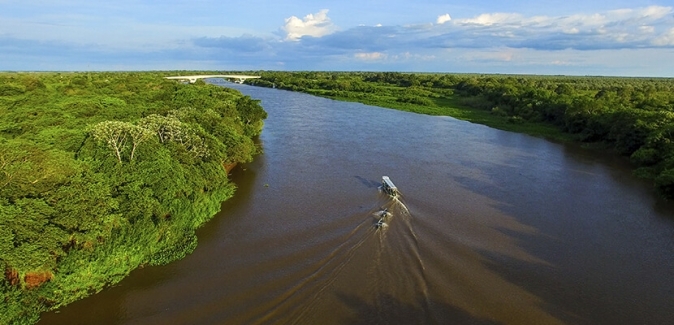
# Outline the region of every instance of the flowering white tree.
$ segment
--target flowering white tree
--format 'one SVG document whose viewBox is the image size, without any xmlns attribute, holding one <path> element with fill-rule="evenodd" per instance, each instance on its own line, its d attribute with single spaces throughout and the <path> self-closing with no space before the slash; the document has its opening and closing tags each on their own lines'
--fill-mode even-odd
<svg viewBox="0 0 674 325">
<path fill-rule="evenodd" d="M 120 164 L 122 161 L 122 154 L 128 145 L 127 143 L 130 136 L 127 130 L 131 124 L 127 122 L 115 121 L 105 121 L 97 124 L 91 129 L 91 133 L 95 140 L 100 143 L 104 143 L 113 151 Z"/>
<path fill-rule="evenodd" d="M 177 118 L 173 116 L 165 116 L 154 114 L 152 114 L 140 120 L 138 125 L 156 134 L 160 143 L 165 143 L 171 140 L 180 139 L 182 136 L 183 123 Z"/>
<path fill-rule="evenodd" d="M 180 121 L 176 116 L 164 116 L 153 114 L 142 119 L 136 124 L 128 122 L 116 121 L 107 121 L 101 122 L 93 126 L 90 131 L 95 140 L 106 145 L 113 153 L 120 164 L 127 156 L 128 151 L 128 161 L 133 161 L 137 149 L 140 145 L 156 136 L 160 143 L 174 142 L 179 144 L 196 157 L 201 158 L 207 157 L 209 153 L 208 147 L 205 140 L 189 125 Z"/>
<path fill-rule="evenodd" d="M 140 120 L 138 124 L 143 128 L 150 131 L 152 134 L 156 134 L 160 143 L 173 142 L 179 143 L 196 157 L 208 157 L 208 148 L 203 138 L 198 135 L 196 131 L 191 128 L 188 124 L 182 122 L 174 115 L 164 116 L 153 114 Z"/>
<path fill-rule="evenodd" d="M 137 148 L 141 143 L 151 139 L 154 134 L 152 131 L 141 126 L 131 125 L 128 130 L 129 134 L 130 134 L 132 143 L 132 147 L 130 155 L 130 161 L 134 159 L 134 154 Z"/>
<path fill-rule="evenodd" d="M 125 152 L 130 150 L 129 161 L 133 161 L 136 150 L 141 143 L 151 139 L 153 132 L 141 126 L 138 126 L 128 122 L 116 121 L 106 121 L 96 124 L 90 131 L 92 135 L 99 143 L 103 143 L 112 150 L 119 163 L 122 163 Z"/>
</svg>

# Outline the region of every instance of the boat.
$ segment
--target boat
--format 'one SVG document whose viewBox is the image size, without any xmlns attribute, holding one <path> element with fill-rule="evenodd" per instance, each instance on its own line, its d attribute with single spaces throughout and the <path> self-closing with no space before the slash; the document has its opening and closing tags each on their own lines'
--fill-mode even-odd
<svg viewBox="0 0 674 325">
<path fill-rule="evenodd" d="M 393 197 L 397 196 L 398 194 L 398 190 L 397 188 L 392 182 L 388 176 L 382 176 L 382 185 L 381 187 L 384 192 Z"/>
<path fill-rule="evenodd" d="M 381 228 L 387 225 L 385 222 L 385 219 L 391 215 L 389 211 L 388 213 L 388 209 L 384 208 L 376 213 L 375 216 L 376 214 L 379 218 L 375 224 L 374 225 L 377 229 Z"/>
<path fill-rule="evenodd" d="M 384 222 L 384 218 L 382 218 L 378 220 L 375 224 L 375 229 L 376 227 L 378 229 L 383 227 L 387 224 Z"/>
</svg>

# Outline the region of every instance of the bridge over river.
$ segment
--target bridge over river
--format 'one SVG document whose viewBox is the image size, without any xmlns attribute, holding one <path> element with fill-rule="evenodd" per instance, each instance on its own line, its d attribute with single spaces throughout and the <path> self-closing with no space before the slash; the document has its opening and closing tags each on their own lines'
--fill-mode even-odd
<svg viewBox="0 0 674 325">
<path fill-rule="evenodd" d="M 243 83 L 247 79 L 254 79 L 261 78 L 261 76 L 239 75 L 228 75 L 222 74 L 224 75 L 200 75 L 182 76 L 178 76 L 164 77 L 167 79 L 171 79 L 183 81 L 188 81 L 191 83 L 197 82 L 197 79 L 215 78 L 234 79 L 234 82 L 239 83 Z"/>
</svg>

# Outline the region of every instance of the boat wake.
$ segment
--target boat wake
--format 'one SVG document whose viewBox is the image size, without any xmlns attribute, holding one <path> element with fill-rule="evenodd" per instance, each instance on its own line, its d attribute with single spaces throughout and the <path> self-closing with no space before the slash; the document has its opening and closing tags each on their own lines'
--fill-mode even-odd
<svg viewBox="0 0 674 325">
<path fill-rule="evenodd" d="M 403 196 L 396 188 L 393 196 L 390 191 L 382 191 L 373 207 L 359 215 L 346 216 L 337 219 L 359 220 L 324 257 L 311 265 L 313 269 L 300 281 L 291 286 L 266 309 L 265 315 L 257 320 L 263 323 L 271 322 L 281 314 L 291 315 L 286 318 L 289 324 L 298 324 L 311 323 L 321 315 L 326 302 L 336 298 L 330 292 L 347 292 L 358 286 L 366 286 L 371 297 L 363 299 L 381 307 L 376 309 L 382 311 L 387 309 L 381 304 L 388 304 L 384 297 L 401 297 L 408 296 L 423 297 L 422 301 L 429 301 L 424 265 L 419 252 L 419 243 L 412 225 L 412 215 L 403 200 Z M 373 315 L 373 317 L 386 318 L 386 315 Z M 365 270 L 359 269 L 359 265 L 367 265 Z M 429 306 L 419 306 L 426 311 Z"/>
</svg>

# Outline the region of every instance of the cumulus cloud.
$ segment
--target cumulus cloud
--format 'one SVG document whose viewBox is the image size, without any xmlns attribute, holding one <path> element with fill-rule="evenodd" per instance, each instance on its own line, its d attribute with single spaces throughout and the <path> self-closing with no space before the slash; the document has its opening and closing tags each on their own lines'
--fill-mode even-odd
<svg viewBox="0 0 674 325">
<path fill-rule="evenodd" d="M 286 33 L 285 40 L 296 41 L 304 36 L 321 37 L 329 34 L 335 31 L 336 28 L 327 15 L 328 9 L 324 9 L 315 14 L 309 14 L 302 19 L 295 16 L 290 17 L 285 19 L 285 24 L 281 29 Z"/>
<path fill-rule="evenodd" d="M 284 47 L 284 51 L 279 52 L 279 56 L 292 55 L 297 62 L 304 60 L 303 64 L 311 60 L 321 60 L 335 62 L 335 58 L 339 58 L 340 62 L 353 62 L 357 68 L 370 68 L 373 63 L 391 65 L 404 63 L 418 67 L 428 64 L 442 67 L 442 62 L 456 62 L 455 52 L 470 53 L 462 57 L 462 62 L 472 62 L 476 64 L 490 64 L 501 67 L 512 65 L 520 66 L 575 67 L 583 66 L 572 55 L 564 58 L 558 57 L 553 53 L 573 53 L 578 58 L 582 52 L 588 55 L 605 56 L 608 51 L 623 50 L 619 52 L 655 50 L 665 48 L 674 53 L 674 8 L 654 6 L 645 8 L 627 9 L 562 16 L 531 16 L 515 13 L 486 13 L 470 17 L 451 17 L 447 14 L 438 16 L 435 23 L 410 25 L 356 26 L 346 30 L 316 33 L 314 37 L 301 37 L 310 34 L 297 32 L 300 36 L 290 37 L 290 32 L 283 36 L 295 42 L 278 42 L 274 48 Z M 324 20 L 316 14 L 303 18 L 302 23 Z M 544 53 L 546 58 L 536 61 L 531 53 Z"/>
<path fill-rule="evenodd" d="M 437 24 L 443 24 L 451 20 L 451 18 L 449 14 L 439 15 L 436 21 Z"/>
<path fill-rule="evenodd" d="M 564 16 L 527 16 L 515 13 L 487 13 L 467 18 L 450 18 L 448 14 L 439 16 L 435 24 L 387 26 L 373 27 L 359 26 L 341 31 L 315 33 L 318 37 L 303 38 L 289 34 L 287 38 L 296 40 L 304 50 L 353 55 L 357 53 L 388 53 L 391 60 L 393 53 L 403 53 L 411 49 L 419 50 L 456 49 L 523 48 L 555 51 L 567 49 L 583 50 L 622 49 L 665 47 L 674 47 L 674 9 L 670 7 L 653 6 L 648 8 L 624 9 L 595 13 Z M 303 22 L 320 21 L 327 19 L 314 15 L 305 17 Z M 295 35 L 310 35 L 299 32 Z"/>
<path fill-rule="evenodd" d="M 671 30 L 674 26 L 674 11 L 672 7 L 652 6 L 644 8 L 615 10 L 599 13 L 564 16 L 526 16 L 514 13 L 487 13 L 470 18 L 454 19 L 444 25 L 452 26 L 448 31 L 447 27 L 428 37 L 429 43 L 442 48 L 467 47 L 489 47 L 502 46 L 516 48 L 528 48 L 544 50 L 578 49 L 583 50 L 658 47 L 674 46 L 671 40 Z"/>
</svg>

